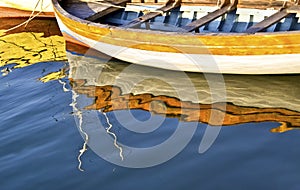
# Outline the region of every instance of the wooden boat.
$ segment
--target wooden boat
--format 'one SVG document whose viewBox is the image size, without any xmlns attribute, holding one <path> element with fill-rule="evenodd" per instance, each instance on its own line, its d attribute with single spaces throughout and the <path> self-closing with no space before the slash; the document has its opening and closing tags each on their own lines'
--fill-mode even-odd
<svg viewBox="0 0 300 190">
<path fill-rule="evenodd" d="M 65 50 L 65 41 L 63 38 L 56 21 L 53 11 L 51 12 L 47 7 L 52 7 L 50 0 L 24 0 L 12 1 L 0 0 L 0 44 L 1 48 L 0 63 L 0 67 L 5 67 L 0 69 L 0 75 L 6 75 L 14 69 L 25 67 L 39 62 L 60 61 L 66 61 Z M 41 12 L 48 10 L 48 12 Z"/>
<path fill-rule="evenodd" d="M 224 75 L 224 81 L 218 81 L 218 75 L 213 74 L 189 73 L 170 71 L 137 65 L 129 65 L 117 60 L 107 60 L 107 58 L 97 58 L 95 53 L 92 57 L 82 56 L 68 52 L 67 55 L 69 61 L 70 67 L 69 77 L 72 85 L 72 90 L 78 95 L 83 97 L 87 96 L 93 100 L 87 100 L 83 110 L 89 109 L 107 112 L 121 110 L 135 109 L 148 111 L 168 117 L 173 117 L 186 122 L 196 122 L 207 123 L 213 126 L 231 126 L 239 124 L 262 122 L 278 122 L 282 124 L 278 127 L 270 130 L 273 132 L 283 132 L 294 129 L 300 129 L 300 101 L 299 96 L 300 92 L 299 83 L 300 75 Z M 214 78 L 214 83 L 225 82 L 225 87 L 224 92 L 217 87 L 211 89 L 208 79 Z M 211 96 L 225 92 L 224 99 L 215 99 Z"/>
<path fill-rule="evenodd" d="M 53 13 L 42 13 L 37 16 L 33 19 L 28 22 L 29 18 L 30 20 L 31 11 L 25 11 L 12 8 L 0 7 L 0 36 L 4 34 L 8 34 L 24 32 L 42 32 L 46 35 L 44 36 L 60 35 L 61 37 L 61 33 L 57 25 L 57 23 Z"/>
<path fill-rule="evenodd" d="M 0 7 L 4 8 L 4 7 L 8 8 L 12 8 L 20 10 L 30 11 L 43 12 L 53 12 L 53 9 L 50 0 L 19 0 L 15 1 L 9 0 L 0 0 Z"/>
<path fill-rule="evenodd" d="M 280 0 L 182 0 L 116 0 L 112 1 L 100 0 L 52 0 L 58 24 L 66 39 L 71 39 L 118 59 L 132 63 L 165 69 L 196 72 L 240 74 L 281 74 L 300 73 L 300 44 L 299 1 L 295 0 L 284 1 Z"/>
<path fill-rule="evenodd" d="M 57 25 L 52 7 L 51 0 L 22 0 L 14 1 L 4 0 L 0 0 L 0 35 L 7 34 L 23 32 L 44 32 L 46 36 L 57 35 L 61 35 L 60 31 L 57 29 Z"/>
</svg>

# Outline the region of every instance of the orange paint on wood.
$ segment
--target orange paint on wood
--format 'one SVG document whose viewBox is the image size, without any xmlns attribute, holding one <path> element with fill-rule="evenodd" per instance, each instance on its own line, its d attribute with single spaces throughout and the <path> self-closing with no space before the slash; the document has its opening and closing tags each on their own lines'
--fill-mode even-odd
<svg viewBox="0 0 300 190">
<path fill-rule="evenodd" d="M 81 20 L 66 13 L 61 13 L 55 9 L 58 17 L 69 29 L 78 34 L 93 40 L 109 44 L 114 45 L 151 51 L 165 52 L 197 54 L 229 55 L 261 55 L 284 54 L 300 54 L 300 31 L 271 33 L 249 34 L 244 33 L 228 34 L 192 34 L 150 31 L 144 30 L 127 29 L 100 24 L 97 24 Z"/>
</svg>

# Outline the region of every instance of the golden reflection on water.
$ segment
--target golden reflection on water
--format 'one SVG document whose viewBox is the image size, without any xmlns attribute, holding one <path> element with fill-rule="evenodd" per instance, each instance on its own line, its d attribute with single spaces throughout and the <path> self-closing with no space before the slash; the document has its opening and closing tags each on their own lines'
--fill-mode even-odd
<svg viewBox="0 0 300 190">
<path fill-rule="evenodd" d="M 65 42 L 62 36 L 55 36 L 43 37 L 44 33 L 21 32 L 23 33 L 19 33 L 6 35 L 0 37 L 0 45 L 2 50 L 0 53 L 0 66 L 4 66 L 10 64 L 18 64 L 13 68 L 20 68 L 34 64 L 34 63 L 52 61 L 59 61 L 66 60 Z"/>
<path fill-rule="evenodd" d="M 170 95 L 162 95 L 156 96 L 151 95 L 147 92 L 136 94 L 123 94 L 121 89 L 105 84 L 96 87 L 82 84 L 79 84 L 81 80 L 73 80 L 73 90 L 83 94 L 94 94 L 97 99 L 90 108 L 102 109 L 105 111 L 112 111 L 112 99 L 111 95 L 114 94 L 114 101 L 120 100 L 118 106 L 113 109 L 141 109 L 156 112 L 156 114 L 165 114 L 170 117 L 181 116 L 185 114 L 184 120 L 189 121 L 196 121 L 205 123 L 209 123 L 209 112 L 214 111 L 209 104 L 201 104 L 185 101 L 181 102 L 177 97 L 172 98 Z M 4 35 L 2 35 L 0 29 L 0 44 L 1 48 L 0 55 L 0 67 L 4 67 L 10 64 L 17 64 L 11 68 L 7 67 L 2 69 L 3 75 L 8 74 L 12 69 L 21 68 L 40 62 L 57 61 L 67 61 L 65 46 L 65 41 L 62 36 L 53 35 L 45 38 L 44 33 L 26 32 Z M 243 123 L 271 121 L 282 123 L 279 127 L 270 130 L 272 132 L 283 132 L 295 129 L 299 129 L 300 125 L 300 113 L 298 109 L 293 110 L 291 107 L 279 106 L 255 106 L 252 104 L 243 105 L 234 101 L 226 102 L 226 110 L 217 110 L 225 113 L 223 125 L 234 125 Z M 66 77 L 66 69 L 63 68 L 58 71 L 49 73 L 39 79 L 41 82 L 48 82 L 54 80 L 58 80 Z M 107 76 L 104 78 L 113 78 L 114 72 L 122 72 L 122 65 L 110 63 L 110 67 L 115 68 L 112 70 L 101 69 L 102 75 Z M 159 100 L 168 106 L 165 110 L 161 111 L 160 107 L 153 104 L 148 104 L 151 100 Z M 264 97 L 262 101 L 272 102 L 272 91 L 268 91 L 270 101 Z M 77 62 L 78 57 L 70 55 L 68 57 L 71 62 Z M 239 91 L 237 94 L 233 93 L 234 99 L 241 99 L 242 94 Z M 281 85 L 291 85 L 285 81 L 275 78 Z M 233 81 L 238 81 L 242 79 L 248 81 L 244 83 L 245 86 L 251 78 L 245 79 L 238 77 Z M 201 107 L 200 113 L 195 114 L 195 106 Z M 294 102 L 297 100 L 297 93 L 291 96 Z M 298 78 L 297 76 L 290 76 L 291 82 Z M 297 105 L 291 103 L 292 107 L 297 107 Z M 193 118 L 200 114 L 201 118 Z M 230 95 L 232 89 L 227 89 Z M 276 100 L 280 102 L 283 97 Z M 275 82 L 274 89 L 278 86 Z M 182 111 L 183 109 L 185 113 L 178 113 Z M 90 60 L 92 63 L 96 60 Z M 89 58 L 84 59 L 89 61 Z"/>
<path fill-rule="evenodd" d="M 0 30 L 0 37 L 4 36 L 6 32 L 6 30 Z"/>
<path fill-rule="evenodd" d="M 44 33 L 25 32 L 5 35 L 3 36 L 4 30 L 0 30 L 0 45 L 1 49 L 0 54 L 0 67 L 6 66 L 10 64 L 17 64 L 11 69 L 21 68 L 37 63 L 41 62 L 58 61 L 63 61 L 67 60 L 66 56 L 65 43 L 65 39 L 61 36 L 55 35 L 47 37 L 44 37 Z M 55 80 L 66 77 L 63 70 L 61 70 L 47 75 L 41 78 L 41 81 L 46 82 L 51 80 Z M 3 75 L 8 74 L 4 68 Z"/>
<path fill-rule="evenodd" d="M 39 80 L 45 83 L 53 80 L 56 80 L 64 78 L 67 76 L 64 69 L 60 69 L 62 70 L 56 72 L 52 72 L 48 74 L 43 77 L 39 78 Z"/>
<path fill-rule="evenodd" d="M 280 133 L 296 129 L 300 129 L 300 102 L 299 97 L 300 89 L 298 84 L 300 75 L 274 76 L 267 76 L 223 75 L 226 89 L 226 102 L 213 102 L 206 98 L 211 96 L 211 90 L 207 83 L 206 78 L 201 74 L 192 73 L 182 76 L 172 71 L 163 71 L 153 68 L 138 66 L 134 66 L 127 68 L 127 65 L 117 61 L 108 61 L 91 57 L 84 57 L 67 53 L 70 69 L 69 77 L 72 86 L 72 90 L 79 94 L 83 94 L 95 100 L 84 109 L 99 110 L 106 112 L 121 110 L 136 109 L 148 111 L 154 114 L 177 118 L 181 121 L 207 123 L 213 126 L 235 126 L 238 124 L 268 122 L 276 122 L 282 124 L 279 126 L 270 130 L 269 132 Z M 189 88 L 181 81 L 186 81 L 182 77 L 188 77 L 193 83 L 194 91 L 198 93 L 198 101 L 189 96 Z M 180 91 L 185 91 L 184 97 L 177 94 Z M 172 88 L 176 84 L 181 87 L 177 89 Z M 141 78 L 148 79 L 139 82 Z M 160 80 L 155 80 L 158 76 Z M 168 84 L 163 82 L 168 80 Z"/>
</svg>

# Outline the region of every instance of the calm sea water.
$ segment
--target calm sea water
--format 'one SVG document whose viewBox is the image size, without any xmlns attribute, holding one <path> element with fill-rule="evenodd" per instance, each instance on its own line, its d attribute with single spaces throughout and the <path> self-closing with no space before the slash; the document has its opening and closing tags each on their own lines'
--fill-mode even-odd
<svg viewBox="0 0 300 190">
<path fill-rule="evenodd" d="M 207 124 L 197 123 L 197 129 L 190 142 L 178 155 L 166 162 L 152 167 L 139 169 L 123 167 L 108 162 L 89 149 L 81 157 L 83 172 L 78 169 L 79 162 L 77 158 L 84 141 L 78 129 L 72 106 L 72 91 L 65 92 L 62 85 L 57 80 L 43 83 L 37 79 L 47 74 L 65 67 L 66 62 L 48 62 L 35 64 L 24 68 L 14 70 L 6 76 L 0 76 L 0 117 L 1 121 L 0 134 L 0 185 L 2 190 L 17 189 L 95 189 L 109 190 L 116 189 L 163 189 L 167 190 L 182 189 L 281 189 L 300 190 L 300 148 L 300 130 L 294 130 L 283 133 L 269 133 L 270 129 L 279 126 L 279 123 L 272 122 L 252 123 L 237 125 L 230 127 L 223 127 L 218 137 L 210 149 L 203 154 L 198 154 L 198 148 Z M 166 139 L 175 130 L 169 127 L 163 127 L 149 134 L 138 134 L 122 129 L 122 123 L 117 122 L 115 114 L 127 114 L 122 111 L 114 111 L 107 114 L 121 143 L 137 147 L 145 147 L 152 146 Z M 138 110 L 130 112 L 140 121 L 147 120 L 150 112 Z M 165 118 L 163 126 L 177 126 L 179 121 L 175 118 Z M 68 77 L 61 80 L 67 83 L 66 87 L 70 89 Z M 105 124 L 105 117 L 99 113 L 100 120 Z M 128 120 L 129 125 L 135 125 L 134 121 Z M 161 119 L 159 115 L 156 119 Z"/>
</svg>

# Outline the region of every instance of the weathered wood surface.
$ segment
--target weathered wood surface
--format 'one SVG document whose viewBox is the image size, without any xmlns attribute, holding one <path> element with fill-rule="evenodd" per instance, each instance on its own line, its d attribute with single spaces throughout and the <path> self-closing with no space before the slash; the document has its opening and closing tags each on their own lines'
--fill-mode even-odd
<svg viewBox="0 0 300 190">
<path fill-rule="evenodd" d="M 288 33 L 268 33 L 264 35 L 243 35 L 239 34 L 235 35 L 190 35 L 186 36 L 183 34 L 171 35 L 160 32 L 155 35 L 152 33 L 137 31 L 122 30 L 117 28 L 115 29 L 111 29 L 104 27 L 99 27 L 77 22 L 69 19 L 57 12 L 58 17 L 65 23 L 67 27 L 78 34 L 93 40 L 109 44 L 145 50 L 163 52 L 171 52 L 178 53 L 177 46 L 181 50 L 187 53 L 195 54 L 211 52 L 214 55 L 248 55 L 297 54 L 300 52 L 299 42 L 300 33 L 293 33 L 292 35 Z M 146 43 L 152 41 L 151 45 Z"/>
<path fill-rule="evenodd" d="M 271 0 L 273 1 L 267 0 L 239 0 L 238 5 L 238 7 L 251 8 L 266 9 L 271 8 L 280 9 L 285 1 L 281 0 Z M 181 1 L 182 5 L 202 5 L 215 6 L 218 4 L 218 0 L 183 0 Z M 150 4 L 157 3 L 159 4 L 166 3 L 167 0 L 133 0 L 130 2 L 137 4 Z M 287 5 L 292 5 L 297 1 L 295 0 L 289 0 L 285 2 L 287 2 Z"/>
<path fill-rule="evenodd" d="M 197 29 L 202 26 L 203 26 L 208 23 L 225 14 L 232 10 L 231 7 L 231 5 L 227 5 L 225 6 L 210 13 L 209 13 L 203 17 L 194 21 L 183 27 L 182 28 L 188 32 L 190 32 Z"/>
<path fill-rule="evenodd" d="M 94 25 L 89 25 L 67 18 L 65 14 L 58 12 L 57 13 L 58 18 L 71 30 L 82 36 L 96 41 L 113 45 L 138 49 L 149 51 L 166 52 L 176 53 L 181 52 L 192 54 L 205 54 L 209 52 L 213 55 L 239 56 L 258 55 L 290 54 L 299 54 L 300 50 L 299 44 L 300 32 L 295 32 L 291 33 L 287 32 L 283 33 L 265 33 L 261 35 L 230 34 L 220 34 L 214 33 L 214 35 L 209 34 L 197 35 L 186 35 L 186 33 L 177 33 L 173 36 L 163 32 L 157 32 L 154 36 L 152 32 L 147 32 L 147 30 L 125 30 L 120 27 L 110 28 L 105 25 L 98 26 Z"/>
<path fill-rule="evenodd" d="M 86 20 L 93 21 L 95 21 L 111 13 L 119 10 L 122 9 L 122 8 L 111 6 L 110 7 L 106 7 L 102 10 L 86 18 Z M 114 5 L 118 6 L 122 6 L 124 7 L 126 4 L 127 3 L 131 1 L 129 0 L 117 0 L 119 1 L 110 2 Z"/>
<path fill-rule="evenodd" d="M 289 13 L 295 13 L 300 14 L 300 5 L 296 6 L 293 6 L 288 8 L 287 11 Z"/>
<path fill-rule="evenodd" d="M 25 26 L 25 25 L 19 27 L 13 30 L 7 31 L 8 30 L 18 25 L 27 21 L 31 14 L 31 11 L 25 11 L 12 8 L 8 8 L 0 7 L 0 30 L 6 34 L 9 34 L 23 32 L 43 32 L 45 37 L 51 36 L 54 35 L 60 35 L 61 37 L 61 33 L 58 26 L 55 18 L 54 13 L 41 13 L 32 20 Z"/>
<path fill-rule="evenodd" d="M 32 11 L 19 10 L 19 9 L 4 7 L 0 7 L 0 18 L 5 18 L 28 17 L 31 15 Z M 55 18 L 55 16 L 53 12 L 42 12 L 36 17 L 43 18 Z M 38 13 L 37 11 L 36 13 Z"/>
<path fill-rule="evenodd" d="M 238 3 L 238 7 L 253 8 L 263 9 L 272 8 L 278 9 L 282 8 L 283 4 L 286 2 L 288 6 L 295 4 L 297 0 L 286 0 L 288 1 L 280 0 L 239 0 Z M 185 5 L 202 5 L 217 6 L 219 1 L 220 0 L 181 0 L 181 3 Z M 129 2 L 136 4 L 160 4 L 164 4 L 168 2 L 168 0 L 132 0 Z M 67 4 L 78 3 L 85 1 L 77 0 L 66 0 L 68 1 L 63 3 Z M 117 1 L 112 1 L 115 2 Z"/>
<path fill-rule="evenodd" d="M 158 16 L 162 14 L 163 13 L 170 11 L 180 6 L 180 1 L 175 2 L 171 0 L 172 1 L 168 1 L 166 5 L 158 9 L 154 12 L 151 12 L 147 13 L 144 15 L 135 19 L 124 25 L 123 26 L 123 27 L 128 28 L 132 28 L 137 26 L 141 24 Z"/>
<path fill-rule="evenodd" d="M 284 9 L 274 14 L 260 22 L 252 26 L 246 30 L 246 33 L 254 33 L 262 31 L 272 25 L 278 22 L 284 18 L 290 15 L 290 13 L 288 13 L 286 9 Z"/>
</svg>

